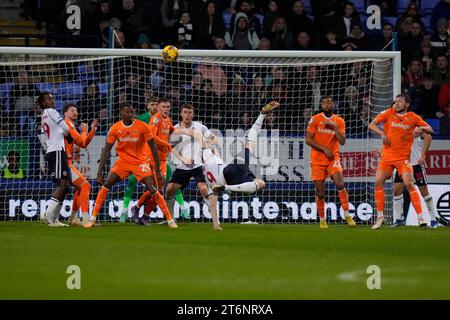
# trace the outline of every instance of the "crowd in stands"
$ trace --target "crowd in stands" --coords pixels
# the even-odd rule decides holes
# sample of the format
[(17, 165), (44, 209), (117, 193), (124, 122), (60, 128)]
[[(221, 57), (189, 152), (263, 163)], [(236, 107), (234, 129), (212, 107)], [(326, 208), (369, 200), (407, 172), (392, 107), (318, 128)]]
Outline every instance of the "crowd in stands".
[[(115, 30), (114, 43), (115, 48), (160, 48), (167, 44), (173, 44), (180, 48), (234, 50), (393, 50), (393, 31), (398, 33), (398, 47), (402, 52), (402, 91), (412, 96), (412, 110), (427, 118), (448, 119), (450, 100), (450, 71), (449, 67), (450, 45), (447, 22), (450, 18), (450, 0), (434, 1), (399, 1), (368, 0), (350, 2), (338, 0), (304, 1), (268, 1), (234, 0), (229, 1), (183, 0), (142, 1), (134, 0), (100, 0), (96, 1), (78, 1), (83, 15), (81, 30), (74, 31), (74, 45), (109, 47), (109, 25)], [(59, 110), (65, 101), (77, 101), (83, 122), (100, 118), (101, 131), (106, 132), (110, 116), (117, 117), (117, 111), (108, 109), (108, 105), (118, 106), (122, 101), (132, 101), (138, 112), (144, 112), (146, 100), (154, 96), (166, 96), (172, 99), (175, 112), (183, 103), (190, 102), (197, 106), (200, 121), (219, 129), (248, 127), (260, 106), (271, 99), (277, 99), (286, 106), (283, 119), (268, 119), (266, 126), (288, 132), (303, 133), (306, 122), (318, 109), (318, 98), (324, 94), (331, 94), (338, 103), (338, 109), (353, 125), (348, 128), (350, 134), (362, 134), (367, 132), (365, 125), (371, 104), (369, 83), (371, 63), (354, 63), (347, 65), (299, 68), (286, 66), (248, 67), (231, 67), (205, 63), (196, 65), (178, 63), (167, 65), (160, 61), (139, 57), (125, 61), (116, 60), (114, 82), (110, 88), (106, 61), (81, 63), (71, 69), (65, 65), (58, 71), (66, 82), (74, 82), (81, 87), (66, 94), (57, 83), (53, 89), (59, 100)], [(7, 82), (0, 88), (2, 113), (0, 133), (4, 135), (18, 135), (38, 123), (39, 111), (32, 100), (38, 93), (48, 88), (36, 82), (33, 70), (12, 71), (0, 68), (0, 82)], [(67, 3), (55, 0), (43, 2), (42, 17), (49, 34), (64, 31), (64, 10)], [(382, 22), (380, 30), (368, 30), (366, 8), (372, 4), (380, 5)], [(77, 42), (76, 35), (100, 38), (100, 43), (83, 39)], [(336, 79), (336, 74), (345, 74), (345, 78)], [(284, 119), (288, 115), (296, 121)]]

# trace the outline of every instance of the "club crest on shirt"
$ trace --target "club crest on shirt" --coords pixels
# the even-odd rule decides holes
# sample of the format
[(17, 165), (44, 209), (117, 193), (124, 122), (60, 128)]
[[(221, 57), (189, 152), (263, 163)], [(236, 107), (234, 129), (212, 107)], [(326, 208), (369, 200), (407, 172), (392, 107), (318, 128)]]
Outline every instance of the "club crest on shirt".
[(153, 121), (153, 125), (156, 125), (159, 121), (159, 117), (155, 117)]

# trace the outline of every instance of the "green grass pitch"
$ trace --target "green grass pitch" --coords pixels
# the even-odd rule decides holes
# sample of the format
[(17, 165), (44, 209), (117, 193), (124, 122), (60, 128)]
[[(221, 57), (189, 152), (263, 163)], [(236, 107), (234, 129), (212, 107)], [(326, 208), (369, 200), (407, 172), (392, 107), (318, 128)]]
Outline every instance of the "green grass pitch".
[[(435, 230), (406, 227), (395, 229), (386, 226), (374, 232), (367, 226), (350, 227), (330, 225), (329, 230), (320, 230), (318, 225), (285, 225), (263, 224), (255, 225), (223, 224), (223, 232), (214, 232), (210, 224), (183, 223), (177, 231), (158, 225), (147, 226), (108, 224), (89, 230), (78, 228), (51, 228), (36, 222), (2, 222), (0, 226), (0, 299), (450, 299), (450, 228), (443, 227)], [(68, 290), (65, 283), (70, 275), (65, 272), (69, 265), (78, 265), (81, 270), (81, 290)], [(381, 290), (368, 290), (366, 268), (371, 265), (378, 265), (381, 269)]]

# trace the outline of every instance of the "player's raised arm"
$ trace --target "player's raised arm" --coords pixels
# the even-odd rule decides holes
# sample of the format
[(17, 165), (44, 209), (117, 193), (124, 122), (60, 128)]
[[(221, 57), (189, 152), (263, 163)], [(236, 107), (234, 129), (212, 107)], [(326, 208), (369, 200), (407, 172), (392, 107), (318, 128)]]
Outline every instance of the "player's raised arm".
[(424, 132), (428, 134), (433, 134), (434, 131), (433, 130), (431, 126), (419, 116), (417, 115), (416, 114), (417, 122), (417, 127), (419, 128)]

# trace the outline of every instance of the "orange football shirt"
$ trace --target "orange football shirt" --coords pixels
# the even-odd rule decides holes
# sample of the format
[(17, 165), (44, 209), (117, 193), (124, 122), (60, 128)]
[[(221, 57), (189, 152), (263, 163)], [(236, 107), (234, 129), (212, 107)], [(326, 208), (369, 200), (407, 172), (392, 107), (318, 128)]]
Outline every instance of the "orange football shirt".
[(339, 153), (339, 143), (335, 133), (334, 129), (325, 124), (325, 122), (327, 119), (337, 124), (340, 131), (345, 134), (345, 122), (340, 116), (334, 115), (330, 118), (326, 118), (324, 114), (320, 113), (321, 114), (314, 115), (310, 120), (307, 128), (307, 132), (314, 134), (314, 141), (319, 144), (327, 148), (332, 152), (334, 156), (334, 160), (329, 160), (326, 155), (322, 152), (312, 148), (311, 153), (311, 165), (328, 165), (331, 161), (336, 160), (340, 160)]
[(65, 144), (65, 148), (68, 161), (69, 165), (72, 164), (73, 156), (73, 145), (74, 143), (82, 148), (86, 148), (87, 146), (93, 138), (95, 133), (92, 129), (89, 135), (85, 129), (81, 134), (76, 130), (74, 123), (68, 119), (64, 119), (69, 129), (69, 134), (64, 138)]
[(113, 144), (118, 141), (116, 149), (119, 157), (121, 159), (132, 164), (140, 164), (147, 161), (150, 150), (147, 141), (154, 137), (149, 128), (148, 125), (141, 121), (134, 119), (131, 125), (127, 126), (121, 121), (116, 122), (109, 130), (107, 138), (107, 142)]
[[(169, 117), (163, 118), (159, 112), (151, 117), (149, 124), (150, 128), (153, 135), (158, 138), (165, 143), (169, 143), (170, 135), (175, 129)], [(160, 161), (166, 161), (167, 153), (162, 151), (158, 150), (158, 154)], [(159, 150), (159, 141), (155, 140)]]
[(411, 147), (414, 140), (413, 131), (418, 126), (428, 126), (428, 124), (419, 116), (413, 112), (408, 112), (402, 116), (398, 114), (392, 106), (378, 115), (375, 119), (376, 123), (383, 123), (383, 131), (391, 141), (391, 146), (387, 147), (383, 143), (381, 155), (382, 160), (387, 161), (410, 160)]

